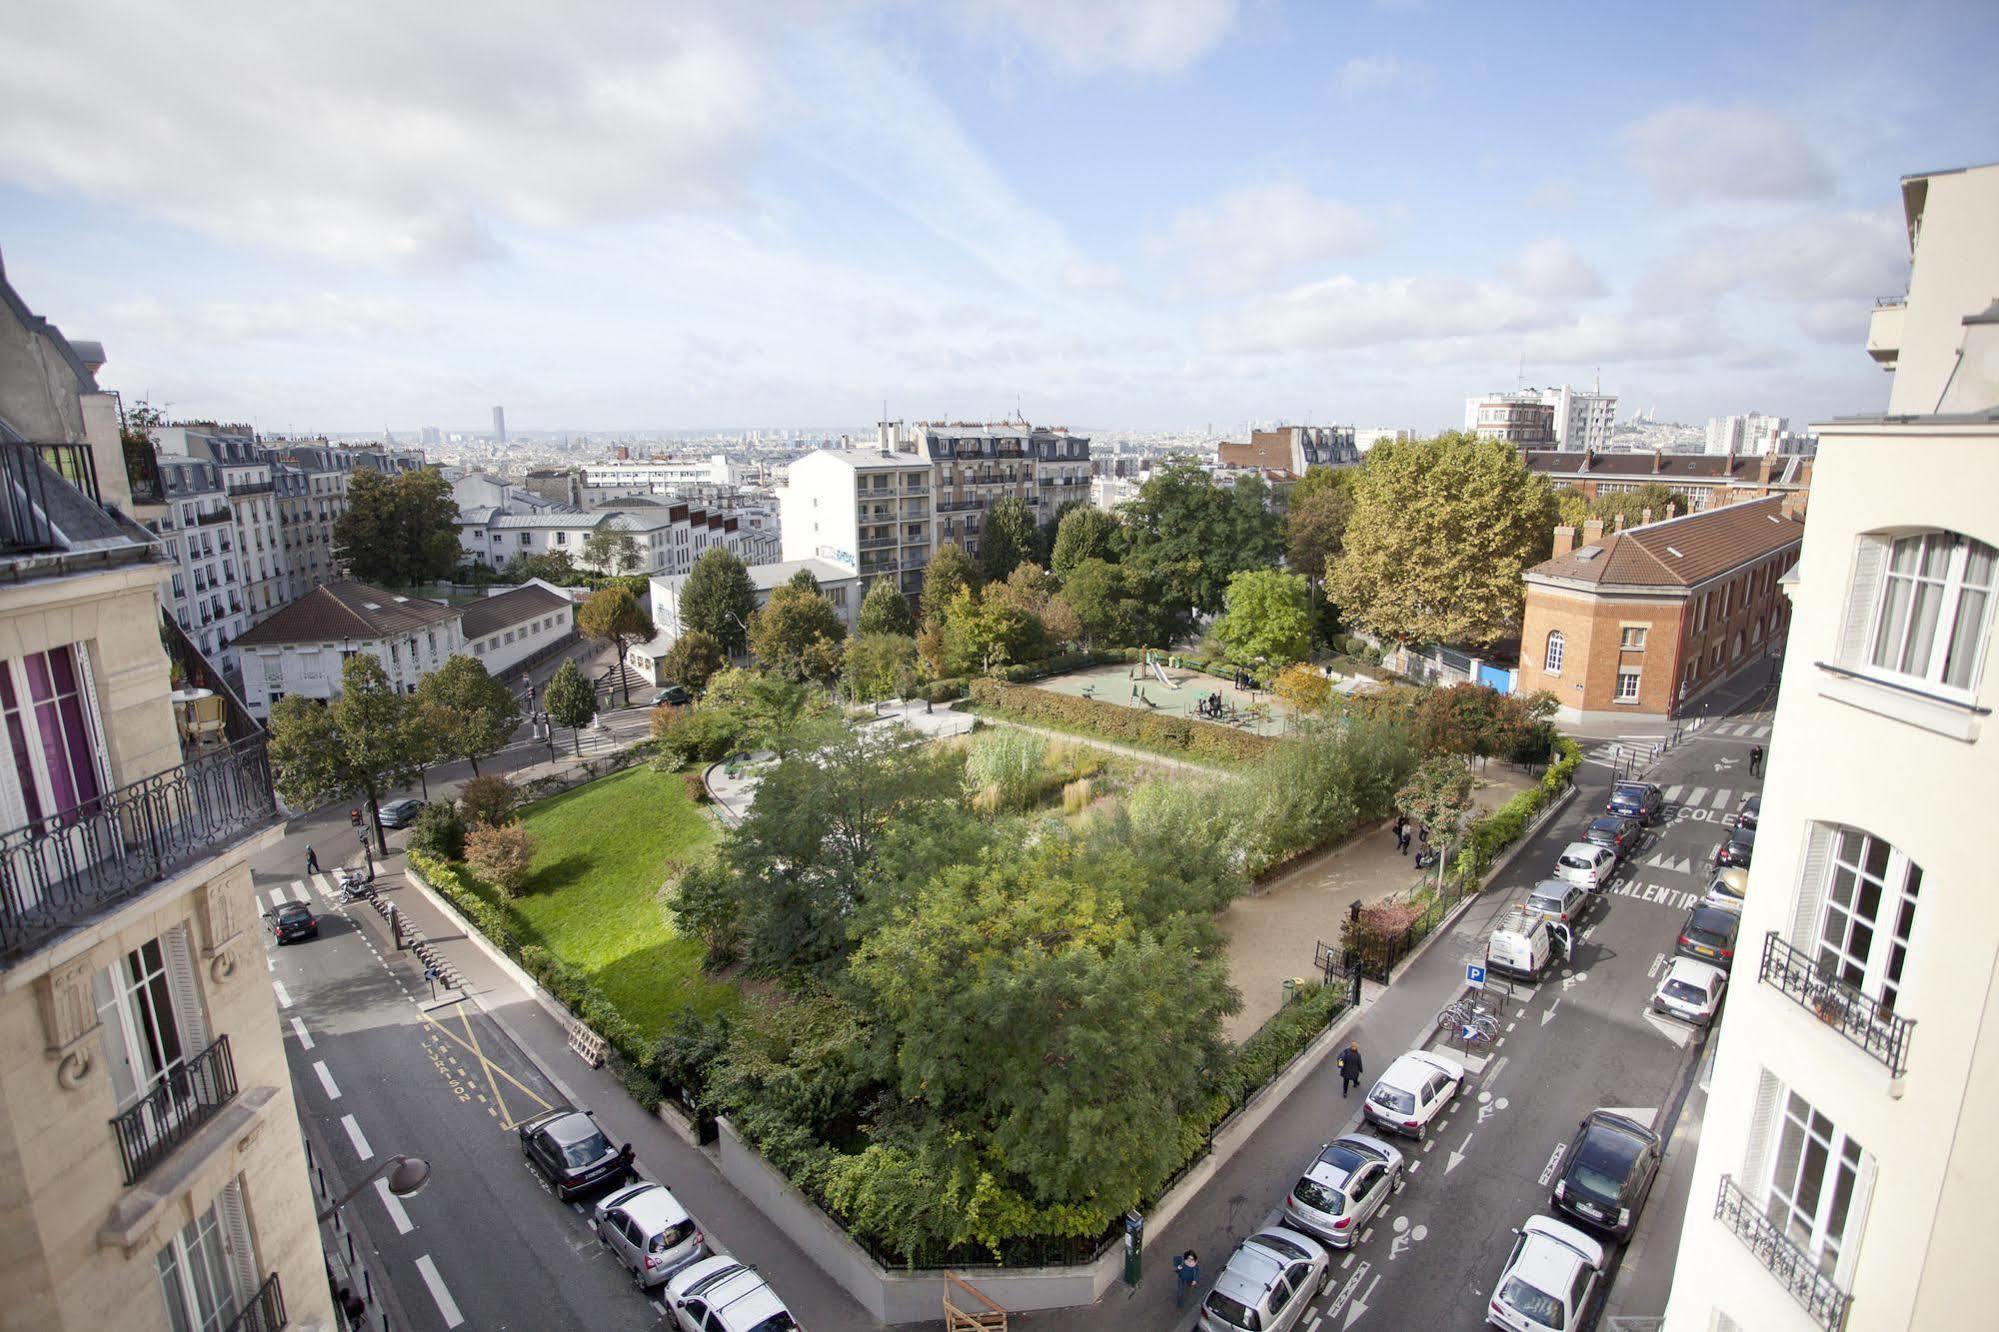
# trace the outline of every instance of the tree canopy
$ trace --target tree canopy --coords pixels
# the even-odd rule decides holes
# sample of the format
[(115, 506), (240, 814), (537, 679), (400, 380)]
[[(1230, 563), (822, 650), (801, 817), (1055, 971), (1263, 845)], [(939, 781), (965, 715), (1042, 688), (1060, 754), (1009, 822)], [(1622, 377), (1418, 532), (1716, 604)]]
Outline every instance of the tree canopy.
[(661, 661), (660, 668), (666, 678), (697, 694), (704, 691), (712, 677), (727, 666), (727, 661), (719, 643), (710, 635), (702, 631), (689, 629), (677, 638)]
[(1034, 559), (1038, 542), (1036, 525), (1032, 512), (1020, 497), (1007, 494), (994, 503), (987, 513), (980, 540), (979, 563), (983, 577), (989, 581), (1004, 580), (1020, 563)]
[(1123, 534), (1123, 524), (1116, 515), (1087, 504), (1079, 504), (1066, 512), (1060, 520), (1051, 554), (1051, 569), (1059, 576), (1066, 577), (1078, 564), (1088, 559), (1114, 561), (1119, 557)]
[(696, 629), (712, 637), (731, 657), (747, 650), (748, 621), (756, 609), (755, 588), (740, 557), (724, 546), (711, 546), (696, 560), (681, 590), (679, 601), (682, 630)]
[(1245, 662), (1265, 661), (1273, 668), (1303, 660), (1309, 653), (1312, 619), (1309, 588), (1304, 576), (1267, 569), (1240, 571), (1230, 578), (1225, 597), (1226, 612), (1215, 622), (1213, 633), (1236, 661)]
[(1283, 551), (1280, 521), (1269, 509), (1270, 491), (1259, 475), (1244, 476), (1225, 490), (1195, 463), (1176, 463), (1155, 474), (1124, 509), (1129, 552), (1124, 562), (1157, 574), (1163, 603), (1178, 616), (1219, 611), (1230, 575), (1243, 570), (1274, 567)]
[[(616, 585), (605, 587), (594, 593), (581, 604), (576, 615), (577, 628), (586, 638), (612, 643), (617, 661), (622, 665), (629, 647), (654, 637), (656, 630), (650, 615), (628, 587)], [(629, 673), (621, 670), (619, 674), (625, 706), (630, 707)]]
[(416, 780), (431, 745), (414, 724), (410, 697), (397, 692), (379, 661), (369, 653), (353, 653), (343, 663), (341, 693), (327, 703), (294, 694), (279, 700), (271, 710), (269, 752), (279, 794), (295, 810), (309, 810), (330, 799), (359, 797), (366, 801), (380, 853), (388, 854), (378, 819), (373, 819), (383, 796)]
[(426, 467), (389, 477), (371, 469), (355, 469), (349, 482), (346, 511), (334, 523), (335, 558), (358, 580), (391, 588), (424, 585), (449, 576), (459, 564), (458, 510), (449, 486), (436, 467)]
[(975, 586), (979, 580), (977, 570), (970, 557), (956, 542), (947, 541), (937, 548), (926, 567), (921, 598), (922, 620), (928, 625), (941, 628), (947, 611), (960, 590)]
[(545, 709), (552, 722), (572, 729), (572, 744), (580, 755), (580, 729), (590, 724), (596, 713), (596, 693), (573, 659), (565, 659), (544, 688), (543, 699)]
[(441, 756), (469, 761), (476, 776), (480, 757), (493, 754), (504, 746), (521, 721), (519, 704), (505, 683), (492, 677), (483, 664), (474, 657), (453, 656), (419, 682), (416, 698), (418, 720)]
[(821, 593), (790, 582), (773, 590), (765, 605), (750, 618), (749, 642), (752, 652), (765, 669), (789, 680), (830, 680), (838, 673), (845, 630), (836, 611)]
[(863, 632), (849, 640), (842, 662), (842, 677), (848, 697), (860, 702), (868, 702), (897, 696), (906, 697), (914, 692), (917, 682), (917, 644), (913, 635)]
[(1285, 555), (1289, 569), (1306, 577), (1315, 587), (1324, 579), (1329, 562), (1341, 555), (1346, 527), (1352, 513), (1356, 468), (1312, 467), (1289, 493), (1285, 519)]
[(897, 588), (891, 577), (878, 578), (870, 585), (859, 610), (856, 632), (864, 634), (914, 635), (917, 626), (906, 595)]
[(580, 583), (581, 575), (566, 551), (547, 551), (518, 555), (506, 565), (504, 572), (506, 580), (516, 583), (522, 583), (537, 578), (559, 587), (573, 587)]
[(1090, 558), (1075, 566), (1067, 577), (1060, 597), (1074, 616), (1079, 635), (1086, 645), (1161, 645), (1170, 640), (1172, 623), (1157, 597), (1154, 576), (1133, 567)]
[(823, 591), (817, 578), (809, 568), (799, 568), (787, 581), (789, 586), (810, 592), (816, 595)]
[(1656, 522), (1667, 520), (1670, 508), (1672, 516), (1684, 516), (1691, 511), (1691, 501), (1685, 492), (1672, 489), (1660, 482), (1648, 482), (1634, 490), (1627, 492), (1602, 492), (1589, 507), (1589, 515), (1604, 520), (1606, 532), (1616, 530), (1621, 517), (1626, 528), (1643, 524), (1649, 511), (1650, 520)]
[(971, 588), (961, 589), (946, 615), (943, 639), (943, 671), (945, 675), (992, 674), (1004, 666), (1038, 656), (1042, 629), (1037, 619), (1014, 603), (1004, 583), (994, 583), (975, 593)]
[(642, 560), (640, 549), (632, 533), (623, 531), (599, 530), (591, 533), (583, 540), (582, 553), (585, 561), (609, 574), (618, 575), (638, 568)]

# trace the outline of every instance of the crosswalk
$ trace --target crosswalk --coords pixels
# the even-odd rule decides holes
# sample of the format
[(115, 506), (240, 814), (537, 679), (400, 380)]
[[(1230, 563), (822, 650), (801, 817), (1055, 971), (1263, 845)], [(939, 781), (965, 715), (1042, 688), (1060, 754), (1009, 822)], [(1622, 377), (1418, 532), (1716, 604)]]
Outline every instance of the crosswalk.
[[(1736, 788), (1699, 785), (1676, 784), (1665, 788), (1662, 793), (1665, 804), (1686, 809), (1704, 809), (1719, 811), (1732, 809), (1739, 793)], [(1750, 791), (1744, 790), (1740, 794), (1746, 798)]]
[(1703, 733), (1708, 736), (1758, 740), (1768, 740), (1773, 730), (1768, 722), (1725, 722), (1702, 727)]
[[(273, 910), (289, 902), (295, 902), (312, 905), (312, 896), (306, 889), (306, 880), (295, 879), (288, 884), (275, 887), (258, 895)], [(312, 886), (323, 897), (327, 896), (323, 886), (315, 881)]]

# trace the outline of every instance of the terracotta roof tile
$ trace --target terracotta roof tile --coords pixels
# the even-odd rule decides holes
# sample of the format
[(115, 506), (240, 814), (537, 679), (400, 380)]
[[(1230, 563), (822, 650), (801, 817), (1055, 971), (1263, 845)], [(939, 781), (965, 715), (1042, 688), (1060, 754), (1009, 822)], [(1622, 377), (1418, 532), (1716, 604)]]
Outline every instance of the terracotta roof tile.
[(460, 609), (417, 598), (407, 598), (355, 581), (341, 581), (322, 585), (286, 605), (233, 640), (238, 647), (379, 638), (460, 617)]
[(1775, 496), (1721, 507), (1608, 535), (1598, 542), (1542, 562), (1527, 571), (1527, 577), (1608, 586), (1693, 587), (1801, 540), (1804, 522), (1782, 513), (1783, 498)]

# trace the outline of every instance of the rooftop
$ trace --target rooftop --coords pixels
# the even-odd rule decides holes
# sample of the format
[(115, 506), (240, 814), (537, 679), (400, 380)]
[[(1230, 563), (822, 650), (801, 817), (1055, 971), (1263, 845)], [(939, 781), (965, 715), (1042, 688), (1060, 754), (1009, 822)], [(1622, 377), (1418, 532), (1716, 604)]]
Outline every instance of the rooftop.
[(546, 614), (553, 610), (570, 605), (569, 598), (542, 583), (531, 581), (515, 589), (487, 597), (464, 607), (461, 628), (467, 639), (475, 639)]
[(1694, 587), (1803, 539), (1804, 521), (1783, 513), (1784, 498), (1772, 496), (1628, 529), (1539, 564), (1526, 571), (1528, 580), (1586, 584), (1599, 587)]
[(379, 639), (461, 617), (462, 610), (422, 599), (406, 597), (358, 582), (345, 580), (322, 585), (284, 606), (234, 640), (241, 647)]

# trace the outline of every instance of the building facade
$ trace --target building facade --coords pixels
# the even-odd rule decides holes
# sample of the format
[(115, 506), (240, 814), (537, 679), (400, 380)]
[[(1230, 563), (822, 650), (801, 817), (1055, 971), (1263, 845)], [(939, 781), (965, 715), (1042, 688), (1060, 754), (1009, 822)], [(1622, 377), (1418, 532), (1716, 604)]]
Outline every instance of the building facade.
[(361, 651), (377, 657), (394, 689), (412, 694), (422, 679), (454, 655), (467, 655), (460, 609), (417, 598), (410, 598), (344, 579), (323, 585), (251, 627), (237, 642), (244, 704), (255, 717), (265, 719), (278, 699), (294, 694), (324, 700), (339, 694), (345, 658)]
[(935, 518), (931, 548), (953, 541), (977, 556), (987, 512), (1001, 499), (1010, 496), (1023, 500), (1037, 523), (1047, 521), (1068, 501), (1088, 501), (1091, 476), (1090, 440), (1060, 427), (1035, 427), (1020, 421), (993, 423), (879, 422), (877, 444), (882, 453), (929, 463)]
[(166, 501), (158, 516), (144, 525), (158, 536), (173, 572), (159, 590), (165, 609), (209, 661), (227, 673), (235, 671), (235, 641), (251, 622), (244, 602), (238, 539), (229, 500), (217, 465), (207, 460), (169, 457), (157, 463)]
[(1906, 293), (1878, 300), (1870, 320), (1868, 350), (1877, 363), (1894, 375), (1887, 410), (1896, 415), (1936, 412), (1951, 384), (1962, 345), (1960, 321), (1983, 311), (1999, 292), (1999, 246), (1992, 242), (1992, 219), (1999, 214), (1999, 164), (1907, 176), (1900, 185), (1912, 265)]
[(468, 652), (496, 678), (508, 679), (512, 671), (541, 662), (575, 641), (574, 605), (563, 590), (537, 579), (510, 590), (497, 592), (464, 607), (460, 627)]
[(1218, 445), (1218, 460), (1221, 466), (1288, 472), (1299, 477), (1311, 466), (1347, 466), (1359, 464), (1360, 456), (1355, 440), (1355, 429), (1350, 426), (1328, 426), (1318, 427), (1283, 425), (1267, 430), (1252, 430), (1249, 443), (1225, 442)]
[[(810, 558), (747, 567), (759, 610), (774, 591), (802, 571), (810, 572), (819, 584), (821, 594), (832, 605), (848, 635), (853, 632), (869, 582), (848, 567), (820, 559)], [(655, 685), (674, 683), (663, 675), (662, 661), (683, 632), (680, 614), (680, 599), (687, 580), (686, 573), (652, 578), (650, 588), (650, 613), (657, 631), (654, 638), (628, 650), (626, 662)]]
[[(1617, 396), (1565, 386), (1558, 388), (1539, 388), (1467, 398), (1464, 428), (1485, 438), (1497, 438), (1540, 447), (1550, 446), (1565, 452), (1608, 449), (1616, 422)], [(1536, 403), (1549, 409), (1545, 416), (1529, 409)]]
[(1557, 443), (1555, 407), (1543, 401), (1537, 390), (1483, 396), (1467, 400), (1465, 428), (1483, 439), (1497, 439), (1529, 448), (1551, 448)]
[[(920, 591), (923, 572), (933, 551), (933, 466), (920, 457), (866, 450), (819, 450), (791, 464), (788, 483), (780, 492), (780, 540), (785, 563), (820, 560), (868, 578), (892, 577), (906, 594)], [(952, 531), (962, 536), (968, 526), (975, 537), (981, 507), (968, 487), (954, 486), (951, 511)]]
[(1528, 468), (1572, 489), (1591, 501), (1613, 493), (1632, 493), (1655, 483), (1686, 496), (1693, 513), (1725, 504), (1775, 495), (1809, 495), (1812, 471), (1811, 457), (1792, 454), (1717, 456), (1650, 451), (1602, 453), (1587, 451), (1579, 455), (1549, 450), (1523, 451), (1523, 460)]

